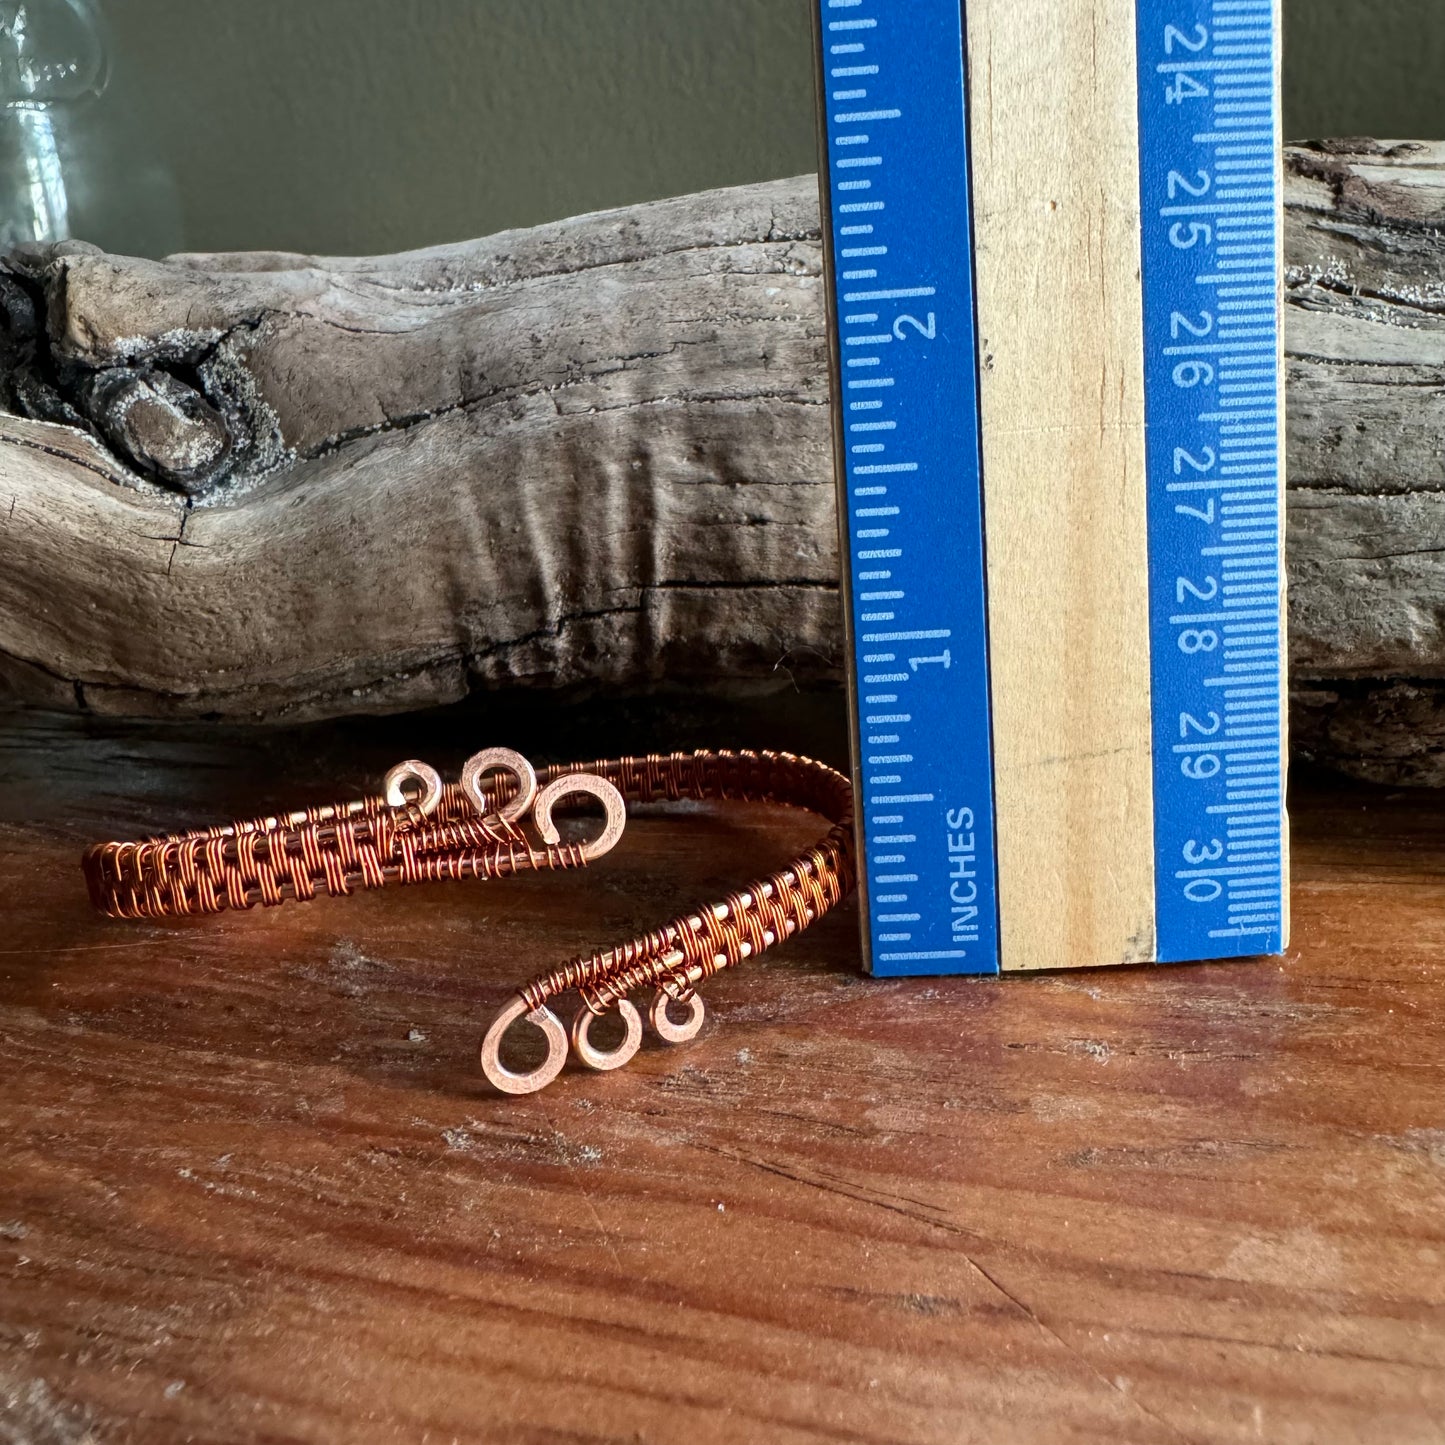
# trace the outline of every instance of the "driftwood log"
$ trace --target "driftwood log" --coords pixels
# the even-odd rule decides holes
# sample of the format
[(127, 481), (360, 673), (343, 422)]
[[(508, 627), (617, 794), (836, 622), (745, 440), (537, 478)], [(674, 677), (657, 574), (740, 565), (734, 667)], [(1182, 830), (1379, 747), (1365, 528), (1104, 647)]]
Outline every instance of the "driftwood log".
[[(0, 258), (0, 686), (21, 700), (118, 715), (286, 720), (421, 707), (504, 685), (745, 688), (840, 677), (841, 647), (818, 208), (812, 177), (691, 196), (394, 257), (347, 259), (264, 253), (134, 260), (73, 243)], [(1287, 159), (1291, 619), (1296, 738), (1305, 753), (1390, 782), (1445, 783), (1445, 145), (1351, 141), (1292, 148)]]

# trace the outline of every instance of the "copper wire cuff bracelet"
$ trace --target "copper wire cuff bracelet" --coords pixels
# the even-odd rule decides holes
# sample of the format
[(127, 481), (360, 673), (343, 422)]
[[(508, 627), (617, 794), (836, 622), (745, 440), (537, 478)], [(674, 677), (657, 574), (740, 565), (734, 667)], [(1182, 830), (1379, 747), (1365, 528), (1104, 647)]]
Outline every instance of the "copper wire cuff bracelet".
[[(101, 842), (86, 851), (82, 864), (93, 904), (114, 918), (156, 918), (215, 913), (382, 886), (584, 867), (616, 846), (625, 825), (625, 801), (733, 800), (777, 803), (818, 812), (833, 824), (826, 836), (779, 871), (645, 934), (568, 961), (530, 981), (498, 1014), (481, 1042), (481, 1067), (492, 1084), (506, 1093), (530, 1093), (550, 1084), (566, 1063), (569, 1033), (547, 1003), (572, 990), (581, 1001), (570, 1029), (571, 1043), (582, 1063), (598, 1070), (624, 1065), (640, 1047), (643, 1021), (629, 994), (652, 988), (649, 1017), (657, 1035), (671, 1044), (696, 1036), (705, 1015), (697, 988), (714, 974), (802, 930), (847, 896), (855, 880), (851, 786), (844, 776), (819, 762), (783, 752), (721, 751), (649, 755), (550, 767), (538, 772), (518, 752), (494, 747), (469, 758), (457, 783), (448, 785), (425, 763), (410, 759), (388, 772), (381, 796), (137, 842)], [(582, 843), (563, 843), (552, 818), (556, 805), (577, 794), (601, 802), (606, 817), (601, 833)], [(542, 1030), (547, 1058), (530, 1072), (513, 1072), (499, 1057), (503, 1035), (520, 1019)], [(589, 1037), (594, 1020), (616, 1009), (625, 1029), (620, 1045), (602, 1050)], [(687, 1010), (680, 1023), (669, 1010)]]

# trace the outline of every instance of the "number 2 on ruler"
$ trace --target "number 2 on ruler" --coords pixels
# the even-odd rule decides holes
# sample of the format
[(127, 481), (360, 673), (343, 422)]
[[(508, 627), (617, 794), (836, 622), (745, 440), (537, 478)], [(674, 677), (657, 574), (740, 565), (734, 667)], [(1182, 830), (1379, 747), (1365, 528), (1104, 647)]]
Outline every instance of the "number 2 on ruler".
[(1277, 336), (1275, 285), (1275, 12), (1272, 0), (1138, 0), (1149, 432), (1152, 664), (1155, 703), (1157, 911), (1161, 959), (1268, 950), (1282, 937), (1282, 802), (1280, 796)]

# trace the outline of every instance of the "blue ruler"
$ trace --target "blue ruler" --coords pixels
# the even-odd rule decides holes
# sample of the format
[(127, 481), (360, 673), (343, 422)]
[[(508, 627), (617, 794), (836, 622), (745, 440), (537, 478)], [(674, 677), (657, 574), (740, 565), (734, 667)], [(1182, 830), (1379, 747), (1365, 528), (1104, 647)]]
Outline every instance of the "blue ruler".
[(1157, 957), (1164, 962), (1276, 952), (1283, 946), (1285, 907), (1282, 672), (1279, 302), (1277, 35), (1273, 0), (1138, 0), (1149, 520)]
[(819, 0), (832, 276), (836, 309), (838, 451), (843, 460), (854, 692), (855, 752), (864, 837), (864, 899), (871, 970), (876, 974), (996, 972), (997, 924), (974, 300), (963, 38), (959, 0)]
[[(960, 0), (818, 0), (830, 285), (835, 317), (837, 447), (845, 496), (846, 587), (852, 646), (855, 759), (862, 803), (866, 929), (874, 973), (996, 972), (998, 949), (977, 346), (970, 210), (965, 12)], [(1153, 742), (1156, 958), (1169, 961), (1278, 952), (1286, 930), (1281, 577), (1277, 18), (1274, 0), (1136, 0), (1150, 601), (1149, 673)]]

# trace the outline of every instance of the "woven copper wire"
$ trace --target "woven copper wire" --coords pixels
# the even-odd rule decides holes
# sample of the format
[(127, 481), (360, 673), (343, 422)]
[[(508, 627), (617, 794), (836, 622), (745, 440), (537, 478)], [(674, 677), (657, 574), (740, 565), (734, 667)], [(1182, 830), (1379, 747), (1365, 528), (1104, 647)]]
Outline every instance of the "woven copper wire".
[[(577, 868), (586, 865), (579, 845), (536, 846), (514, 825), (493, 814), (482, 817), (458, 785), (446, 785), (436, 811), (428, 817), (412, 806), (394, 808), (378, 797), (133, 842), (104, 842), (88, 848), (81, 862), (93, 905), (114, 918), (152, 918), (206, 914), (313, 899), (320, 891), (335, 896), (394, 883), (407, 884), (448, 879), (501, 877), (524, 871)], [(510, 795), (505, 782), (484, 794), (489, 808), (499, 807)]]
[(855, 880), (852, 788), (846, 777), (824, 764), (788, 753), (741, 751), (698, 752), (596, 761), (548, 769), (538, 775), (546, 781), (571, 770), (595, 773), (614, 783), (629, 801), (736, 800), (784, 804), (817, 812), (835, 824), (824, 839), (777, 872), (729, 895), (724, 902), (678, 917), (658, 929), (571, 960), (535, 978), (519, 992), (531, 1011), (551, 998), (575, 988), (590, 1011), (600, 1013), (638, 988), (663, 987), (679, 1002), (685, 1002), (702, 981), (809, 926), (848, 894)]
[[(104, 842), (87, 849), (82, 864), (93, 904), (114, 918), (149, 918), (210, 914), (383, 886), (462, 878), (490, 879), (533, 870), (578, 868), (587, 864), (580, 844), (537, 845), (493, 811), (514, 796), (514, 786), (502, 778), (484, 794), (488, 815), (482, 816), (459, 786), (447, 784), (435, 812), (426, 817), (415, 806), (393, 807), (378, 797), (134, 842)], [(563, 964), (533, 979), (520, 993), (531, 1010), (560, 993), (576, 989), (593, 1013), (602, 1013), (635, 989), (659, 985), (681, 1004), (710, 976), (804, 929), (846, 896), (855, 881), (852, 789), (846, 777), (821, 763), (788, 753), (723, 750), (635, 756), (550, 767), (537, 773), (542, 785), (572, 773), (600, 774), (632, 802), (702, 800), (770, 802), (815, 811), (834, 824), (825, 837), (778, 871), (709, 905), (641, 935)]]

